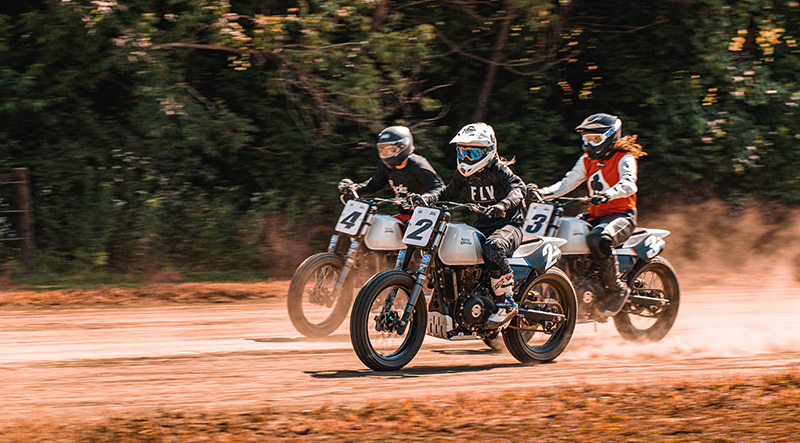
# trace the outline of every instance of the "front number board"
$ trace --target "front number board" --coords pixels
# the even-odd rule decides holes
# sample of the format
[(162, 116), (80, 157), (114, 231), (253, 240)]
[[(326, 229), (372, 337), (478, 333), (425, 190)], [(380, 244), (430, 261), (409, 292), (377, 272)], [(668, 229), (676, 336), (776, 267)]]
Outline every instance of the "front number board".
[(423, 247), (427, 246), (433, 232), (440, 213), (439, 209), (424, 207), (417, 207), (412, 217), (409, 222), (402, 242), (408, 245)]
[(523, 233), (527, 236), (545, 236), (549, 222), (549, 221), (553, 213), (554, 206), (549, 204), (533, 203), (529, 207), (523, 227)]

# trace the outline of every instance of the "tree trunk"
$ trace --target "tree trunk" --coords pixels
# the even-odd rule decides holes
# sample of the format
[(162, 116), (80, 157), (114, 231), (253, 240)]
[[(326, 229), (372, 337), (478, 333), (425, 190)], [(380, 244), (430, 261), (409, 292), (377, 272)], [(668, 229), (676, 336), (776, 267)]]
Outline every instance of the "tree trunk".
[(499, 66), (499, 62), (503, 59), (508, 42), (513, 21), (521, 15), (518, 8), (510, 7), (505, 18), (501, 21), (496, 40), (493, 47), (489, 65), (482, 85), (480, 90), (473, 115), (473, 122), (483, 121), (496, 77)]
[(373, 31), (376, 31), (382, 27), (390, 11), (389, 4), (389, 0), (381, 0), (378, 4), (373, 12), (372, 16), (371, 27)]

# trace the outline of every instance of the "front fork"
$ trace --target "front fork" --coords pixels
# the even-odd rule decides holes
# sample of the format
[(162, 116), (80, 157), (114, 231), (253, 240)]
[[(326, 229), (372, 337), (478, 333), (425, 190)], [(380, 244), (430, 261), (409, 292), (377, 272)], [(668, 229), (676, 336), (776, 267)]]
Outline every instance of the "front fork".
[(431, 253), (429, 252), (424, 254), (417, 270), (417, 277), (402, 317), (399, 321), (399, 324), (397, 330), (398, 335), (402, 335), (405, 331), (410, 317), (419, 296), (422, 292), (423, 287), (427, 279), (427, 269), (432, 257)]
[[(360, 245), (360, 240), (353, 240), (351, 243), (347, 253), (345, 256), (345, 260), (342, 271), (333, 289), (331, 296), (332, 299), (336, 299), (338, 296), (350, 272), (354, 265), (357, 256), (357, 252)], [(339, 239), (338, 234), (334, 234), (329, 242), (328, 252), (334, 252), (336, 248)]]
[[(402, 317), (399, 317), (396, 312), (392, 309), (397, 292), (397, 288), (390, 289), (385, 300), (383, 308), (376, 320), (376, 330), (380, 332), (397, 332), (399, 336), (404, 333), (408, 323), (408, 320), (418, 297), (427, 279), (426, 271), (431, 259), (431, 253), (426, 253), (423, 257), (416, 273), (415, 283)], [(408, 267), (411, 257), (415, 252), (413, 248), (404, 249), (399, 251), (395, 269), (402, 270)]]

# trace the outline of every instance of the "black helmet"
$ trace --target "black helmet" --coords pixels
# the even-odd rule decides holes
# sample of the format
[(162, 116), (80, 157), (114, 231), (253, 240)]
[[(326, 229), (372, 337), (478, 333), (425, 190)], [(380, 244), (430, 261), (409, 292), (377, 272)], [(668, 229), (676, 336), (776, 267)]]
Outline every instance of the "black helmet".
[(413, 137), (408, 127), (402, 126), (392, 126), (383, 130), (378, 137), (377, 148), (379, 156), (385, 165), (390, 168), (395, 168), (405, 160), (413, 153), (414, 149)]
[(611, 152), (614, 146), (621, 136), (621, 120), (617, 117), (612, 115), (599, 113), (592, 115), (586, 118), (575, 130), (581, 134), (582, 138), (582, 148), (591, 160), (603, 159)]

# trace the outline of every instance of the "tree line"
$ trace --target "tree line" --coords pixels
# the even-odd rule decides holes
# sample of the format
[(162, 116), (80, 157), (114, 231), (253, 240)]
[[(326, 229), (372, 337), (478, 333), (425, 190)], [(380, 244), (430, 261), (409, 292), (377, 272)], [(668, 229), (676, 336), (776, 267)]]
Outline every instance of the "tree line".
[[(573, 128), (590, 113), (605, 112), (622, 117), (624, 134), (635, 134), (648, 155), (640, 160), (640, 200), (723, 198), (734, 205), (748, 197), (797, 204), (800, 199), (800, 117), (800, 64), (797, 31), (800, 27), (800, 1), (665, 0), (661, 2), (562, 0), (33, 0), (3, 3), (0, 14), (0, 170), (26, 166), (31, 173), (38, 269), (64, 273), (98, 267), (130, 273), (168, 265), (189, 269), (257, 269), (271, 266), (265, 259), (275, 229), (284, 229), (313, 244), (322, 244), (340, 209), (335, 185), (341, 178), (368, 179), (378, 161), (373, 145), (381, 128), (398, 123), (412, 128), (418, 149), (448, 182), (454, 168), (454, 151), (446, 142), (466, 123), (484, 120), (496, 129), (499, 154), (517, 159), (512, 169), (526, 181), (546, 185), (558, 180), (577, 158), (580, 144)], [(5, 213), (0, 218), (0, 236), (12, 239), (16, 234), (13, 217)], [(0, 242), (5, 263), (13, 263), (18, 254), (12, 242)], [(12, 206), (11, 195), (0, 194), (0, 209)]]

